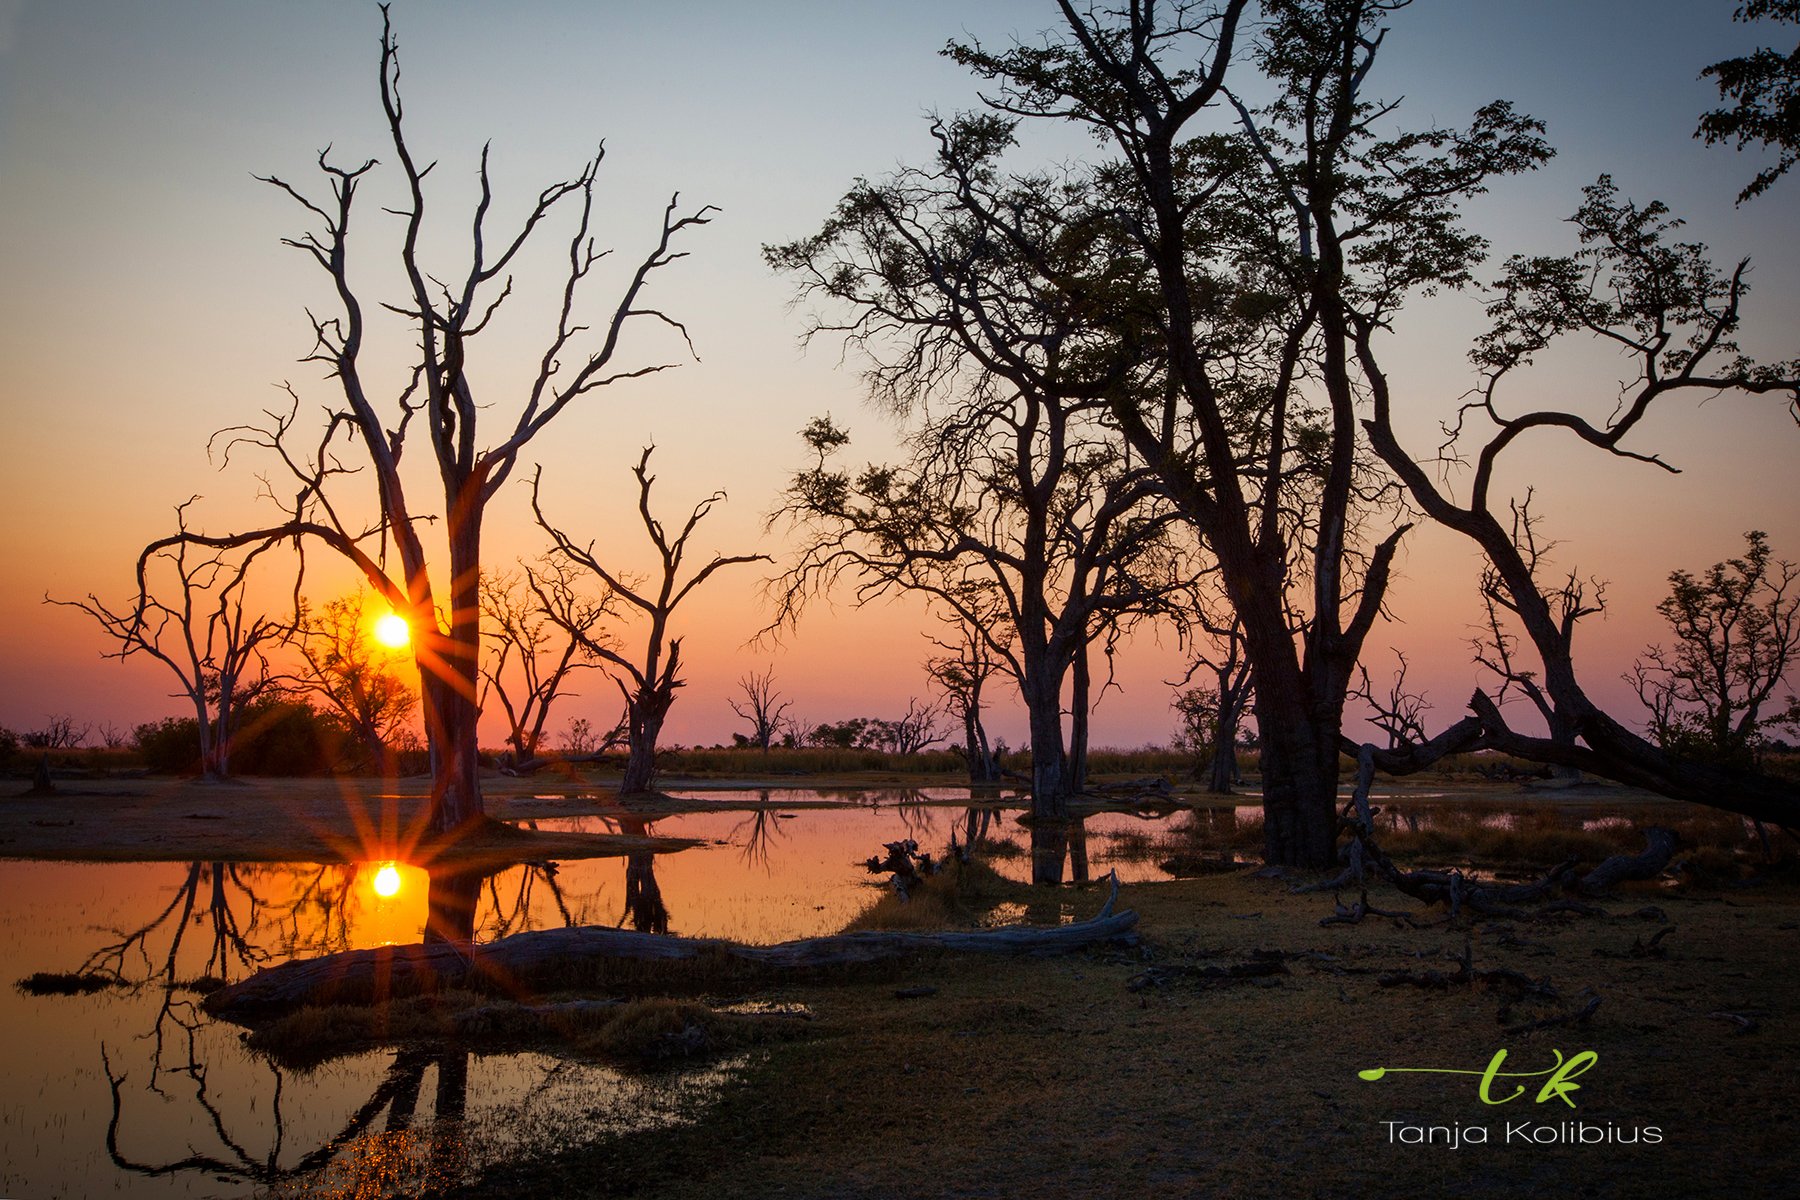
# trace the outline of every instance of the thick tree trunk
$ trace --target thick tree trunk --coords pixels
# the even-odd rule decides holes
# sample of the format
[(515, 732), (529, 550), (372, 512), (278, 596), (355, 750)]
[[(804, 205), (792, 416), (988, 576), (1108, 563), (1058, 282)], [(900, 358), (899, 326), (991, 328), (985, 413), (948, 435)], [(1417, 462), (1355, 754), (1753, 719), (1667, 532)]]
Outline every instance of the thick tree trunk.
[(1235, 739), (1222, 739), (1216, 742), (1209, 766), (1207, 788), (1209, 794), (1232, 795), (1238, 775), (1238, 766)]
[(1063, 880), (1064, 861), (1068, 851), (1069, 787), (1064, 750), (1059, 693), (1045, 694), (1046, 688), (1021, 689), (1028, 708), (1032, 761), (1032, 799), (1030, 818), (1033, 884), (1060, 884)]
[(975, 688), (962, 712), (962, 718), (965, 729), (964, 752), (969, 771), (970, 783), (976, 787), (998, 783), (1001, 779), (1001, 771), (982, 723), (980, 713), (979, 689)]
[(660, 730), (673, 698), (641, 690), (631, 701), (628, 728), (629, 750), (627, 763), (620, 787), (622, 796), (650, 792), (655, 772), (656, 749)]
[(1266, 863), (1321, 871), (1334, 865), (1338, 829), (1337, 806), (1339, 739), (1337, 726), (1322, 728), (1300, 704), (1283, 705), (1277, 697), (1264, 698), (1259, 709), (1263, 743), (1261, 765)]
[(1247, 696), (1247, 674), (1240, 666), (1237, 679), (1233, 679), (1231, 670), (1220, 670), (1218, 682), (1218, 708), (1213, 730), (1213, 752), (1208, 770), (1208, 791), (1213, 794), (1226, 795), (1233, 794), (1234, 786), (1241, 778), (1237, 754), (1237, 740)]
[(222, 725), (214, 721), (204, 696), (190, 693), (196, 711), (198, 741), (199, 763), (202, 780), (223, 780), (228, 777), (229, 760), (228, 753), (229, 748)]
[[(435, 833), (449, 832), (486, 817), (480, 784), (478, 728), (479, 584), (481, 515), (478, 499), (453, 505), (449, 518), (451, 605), (448, 635), (440, 630), (435, 613), (414, 613), (414, 631), (424, 630), (418, 656), (422, 679), (422, 700), (433, 769), (430, 826)], [(414, 595), (429, 595), (428, 589), (416, 586)]]
[(655, 756), (654, 741), (639, 739), (632, 742), (620, 787), (621, 794), (628, 795), (645, 793), (649, 791), (654, 778)]

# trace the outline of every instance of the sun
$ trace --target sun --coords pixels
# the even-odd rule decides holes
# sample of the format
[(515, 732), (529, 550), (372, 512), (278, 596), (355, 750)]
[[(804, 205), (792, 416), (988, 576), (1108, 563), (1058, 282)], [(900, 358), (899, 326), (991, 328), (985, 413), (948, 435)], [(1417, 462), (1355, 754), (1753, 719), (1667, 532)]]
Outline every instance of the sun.
[(402, 880), (396, 864), (392, 862), (386, 862), (381, 865), (373, 878), (372, 887), (377, 896), (388, 898), (395, 896), (401, 890)]
[(410, 627), (406, 619), (396, 613), (390, 612), (379, 618), (375, 623), (373, 629), (373, 636), (378, 643), (389, 648), (397, 649), (406, 647), (410, 642)]

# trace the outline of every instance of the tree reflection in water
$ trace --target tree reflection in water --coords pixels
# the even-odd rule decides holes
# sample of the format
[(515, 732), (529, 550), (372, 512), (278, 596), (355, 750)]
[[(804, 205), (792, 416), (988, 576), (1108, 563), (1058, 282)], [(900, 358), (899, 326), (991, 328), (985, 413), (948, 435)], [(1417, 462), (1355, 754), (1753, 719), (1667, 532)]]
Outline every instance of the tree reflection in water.
[[(260, 1056), (254, 1062), (268, 1072), (267, 1104), (222, 1104), (212, 1092), (202, 1042), (210, 1023), (189, 994), (213, 980), (229, 981), (280, 958), (304, 957), (346, 949), (359, 905), (356, 865), (247, 865), (197, 862), (188, 865), (173, 899), (141, 927), (125, 932), (87, 957), (80, 971), (104, 975), (132, 993), (158, 988), (162, 995), (149, 1035), (147, 1092), (170, 1100), (169, 1076), (185, 1079), (200, 1127), (209, 1129), (218, 1147), (161, 1162), (129, 1156), (121, 1149), (121, 1130), (127, 1123), (127, 1070), (117, 1069), (104, 1040), (99, 1053), (112, 1098), (105, 1143), (108, 1157), (118, 1169), (148, 1178), (209, 1173), (221, 1182), (270, 1187), (331, 1167), (351, 1194), (386, 1194), (389, 1189), (430, 1192), (453, 1186), (465, 1176), (470, 1156), (462, 1125), (468, 1102), (470, 1051), (460, 1048), (400, 1049), (370, 1095), (333, 1134), (296, 1157), (290, 1152), (289, 1075), (279, 1064)], [(428, 872), (424, 941), (472, 943), (484, 888), (492, 908), (488, 923), (496, 937), (536, 926), (534, 894), (547, 890), (564, 924), (578, 923), (549, 863), (519, 868), (517, 889), (499, 887), (500, 872)], [(429, 1131), (414, 1131), (427, 1069), (436, 1069)], [(197, 948), (189, 932), (206, 929), (210, 940)], [(201, 976), (192, 975), (195, 954), (201, 952)], [(246, 1084), (234, 1079), (231, 1093), (239, 1094)], [(561, 1068), (552, 1065), (539, 1087)], [(657, 894), (646, 864), (650, 895)], [(286, 892), (286, 900), (265, 899)]]
[(740, 859), (746, 864), (761, 867), (765, 874), (771, 874), (770, 847), (781, 836), (778, 817), (768, 806), (771, 802), (771, 789), (761, 789), (756, 795), (763, 806), (753, 810), (748, 818), (734, 827), (728, 836), (730, 840), (741, 845)]
[[(361, 872), (356, 864), (261, 864), (245, 868), (251, 878), (272, 883), (285, 878), (296, 879), (298, 884), (288, 889), (288, 900), (267, 902), (264, 906), (273, 924), (273, 950), (283, 958), (315, 956), (351, 948), (351, 930), (361, 909), (362, 894), (355, 886)], [(271, 895), (283, 890), (271, 886)]]
[[(655, 873), (655, 853), (650, 851), (633, 851), (626, 855), (625, 894), (618, 926), (623, 929), (628, 920), (635, 931), (664, 934), (669, 930), (670, 914), (662, 895)], [(641, 817), (621, 815), (615, 819), (621, 833), (641, 837), (650, 835), (653, 822)]]
[[(344, 1158), (349, 1195), (384, 1194), (401, 1183), (427, 1194), (461, 1182), (467, 1165), (468, 1147), (460, 1123), (466, 1108), (469, 1052), (463, 1049), (409, 1049), (396, 1052), (393, 1062), (369, 1099), (351, 1114), (336, 1134), (284, 1166), (288, 1127), (283, 1105), (285, 1071), (272, 1063), (265, 1064), (273, 1077), (272, 1099), (266, 1112), (252, 1112), (251, 1127), (269, 1147), (259, 1156), (230, 1132), (225, 1111), (209, 1093), (206, 1068), (198, 1063), (186, 1073), (194, 1084), (193, 1101), (205, 1114), (222, 1150), (218, 1153), (191, 1152), (180, 1158), (159, 1162), (130, 1158), (119, 1149), (119, 1130), (123, 1121), (125, 1072), (115, 1074), (103, 1048), (102, 1059), (112, 1096), (112, 1111), (105, 1136), (108, 1158), (121, 1170), (148, 1178), (203, 1172), (222, 1182), (240, 1182), (268, 1187), (320, 1171), (361, 1138), (357, 1152)], [(411, 1135), (426, 1068), (436, 1067), (434, 1119), (424, 1141)], [(363, 1139), (385, 1110), (384, 1138)], [(423, 1150), (422, 1176), (416, 1159)]]
[(580, 912), (572, 910), (559, 880), (559, 870), (556, 863), (528, 863), (520, 867), (516, 890), (511, 890), (510, 899), (503, 897), (499, 886), (500, 872), (487, 877), (490, 917), (483, 936), (489, 940), (514, 933), (542, 927), (533, 914), (534, 897), (540, 890), (547, 893), (564, 926), (572, 927), (586, 922), (587, 904), (583, 904)]
[[(191, 862), (169, 903), (138, 929), (113, 931), (119, 940), (102, 945), (83, 962), (76, 973), (106, 977), (134, 996), (154, 989), (160, 994), (149, 1032), (144, 1036), (152, 1045), (152, 1067), (147, 1087), (160, 1095), (161, 1075), (172, 1073), (191, 1075), (200, 1069), (195, 1038), (204, 1020), (192, 996), (214, 981), (225, 981), (235, 972), (253, 970), (269, 960), (269, 953), (252, 940), (265, 906), (248, 881), (246, 869), (237, 864)], [(204, 953), (199, 966), (184, 975), (183, 949)], [(190, 930), (205, 930), (206, 941), (198, 947), (189, 942)]]

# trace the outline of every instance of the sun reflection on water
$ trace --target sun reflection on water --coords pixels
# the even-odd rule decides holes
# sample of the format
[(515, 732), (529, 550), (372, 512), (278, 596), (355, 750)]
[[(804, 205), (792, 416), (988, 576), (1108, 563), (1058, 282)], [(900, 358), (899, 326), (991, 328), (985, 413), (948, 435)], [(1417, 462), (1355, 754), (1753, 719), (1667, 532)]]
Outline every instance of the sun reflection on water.
[(402, 878), (396, 863), (389, 861), (381, 864), (372, 879), (371, 888), (377, 896), (386, 899), (396, 897), (402, 889)]

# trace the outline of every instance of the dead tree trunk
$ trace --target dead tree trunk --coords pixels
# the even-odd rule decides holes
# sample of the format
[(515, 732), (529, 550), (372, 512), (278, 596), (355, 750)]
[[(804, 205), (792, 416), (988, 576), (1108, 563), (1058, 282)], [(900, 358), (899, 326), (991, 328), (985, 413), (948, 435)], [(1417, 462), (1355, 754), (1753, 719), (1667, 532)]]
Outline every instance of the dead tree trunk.
[(699, 958), (722, 959), (751, 973), (774, 975), (848, 967), (936, 952), (1005, 954), (1061, 952), (1131, 937), (1138, 918), (1133, 910), (1115, 911), (1117, 876), (1108, 899), (1097, 916), (1074, 924), (1048, 927), (1012, 926), (984, 930), (929, 933), (866, 931), (759, 946), (706, 938), (691, 939), (600, 927), (573, 927), (520, 933), (475, 947), (443, 942), (377, 947), (294, 961), (264, 970), (209, 995), (204, 1006), (215, 1015), (234, 1019), (267, 1017), (304, 1006), (381, 1003), (391, 999), (455, 988), (520, 993), (540, 984), (561, 986), (619, 963), (690, 963)]

